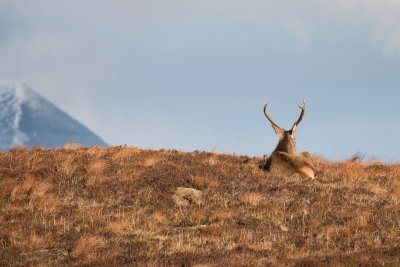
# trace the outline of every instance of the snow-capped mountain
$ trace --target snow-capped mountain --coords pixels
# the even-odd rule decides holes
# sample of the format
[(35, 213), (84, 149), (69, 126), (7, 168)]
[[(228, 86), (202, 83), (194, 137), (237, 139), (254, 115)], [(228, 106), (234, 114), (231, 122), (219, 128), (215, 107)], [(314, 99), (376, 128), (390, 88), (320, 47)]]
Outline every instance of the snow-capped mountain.
[(95, 145), (106, 146), (106, 143), (87, 128), (28, 87), (24, 84), (19, 82), (0, 82), (0, 150), (5, 150), (20, 145), (31, 147), (37, 146), (62, 147), (65, 143), (72, 142), (88, 146)]

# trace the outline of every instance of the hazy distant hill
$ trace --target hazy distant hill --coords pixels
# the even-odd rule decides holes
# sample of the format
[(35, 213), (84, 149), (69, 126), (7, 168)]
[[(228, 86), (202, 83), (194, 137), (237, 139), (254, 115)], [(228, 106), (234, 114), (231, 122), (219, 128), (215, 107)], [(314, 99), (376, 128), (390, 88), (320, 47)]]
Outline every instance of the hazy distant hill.
[(19, 82), (0, 82), (0, 149), (5, 150), (13, 147), (17, 145), (34, 146), (41, 146), (58, 147), (62, 146), (67, 142), (73, 142), (81, 144), (85, 146), (96, 145), (106, 146), (106, 143), (100, 138), (79, 122), (71, 117), (44, 98), (25, 85)]

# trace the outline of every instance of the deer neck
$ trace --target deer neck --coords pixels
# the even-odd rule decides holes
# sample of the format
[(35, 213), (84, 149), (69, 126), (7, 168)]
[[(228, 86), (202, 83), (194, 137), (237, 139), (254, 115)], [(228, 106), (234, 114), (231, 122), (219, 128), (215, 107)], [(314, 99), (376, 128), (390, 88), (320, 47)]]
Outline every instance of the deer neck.
[(290, 138), (285, 136), (285, 137), (280, 140), (277, 146), (274, 151), (275, 152), (285, 152), (291, 154), (295, 153), (296, 151), (296, 142), (294, 138)]

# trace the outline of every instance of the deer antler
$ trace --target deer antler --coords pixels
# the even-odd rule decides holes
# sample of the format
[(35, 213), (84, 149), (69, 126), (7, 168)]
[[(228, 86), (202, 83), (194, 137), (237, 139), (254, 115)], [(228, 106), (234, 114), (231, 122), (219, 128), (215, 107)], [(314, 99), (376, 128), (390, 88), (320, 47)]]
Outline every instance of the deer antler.
[(268, 103), (267, 101), (265, 105), (264, 106), (264, 110), (263, 108), (264, 114), (268, 120), (269, 120), (273, 127), (276, 132), (278, 133), (278, 130), (283, 131), (283, 130), (284, 129), (279, 126), (274, 122), (266, 111), (266, 110)]
[(306, 106), (306, 103), (304, 99), (303, 101), (303, 106), (302, 106), (297, 102), (296, 101), (297, 106), (301, 109), (301, 111), (300, 115), (298, 119), (294, 124), (292, 128), (292, 131), (295, 131), (298, 125), (301, 121), (303, 119)]

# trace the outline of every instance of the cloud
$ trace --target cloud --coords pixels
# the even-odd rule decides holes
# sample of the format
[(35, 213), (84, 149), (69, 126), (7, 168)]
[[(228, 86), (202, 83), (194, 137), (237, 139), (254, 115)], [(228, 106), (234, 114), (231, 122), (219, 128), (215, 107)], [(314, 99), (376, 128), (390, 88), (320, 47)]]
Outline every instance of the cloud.
[[(307, 0), (303, 1), (293, 0), (212, 0), (193, 1), (177, 0), (163, 1), (165, 0), (132, 1), (124, 0), (111, 2), (106, 0), (88, 0), (79, 2), (42, 0), (31, 2), (17, 0), (12, 2), (6, 1), (1, 3), (2, 17), (9, 17), (7, 24), (4, 19), (0, 19), (0, 38), (5, 27), (12, 28), (13, 24), (24, 22), (26, 31), (32, 33), (40, 28), (57, 27), (62, 31), (75, 31), (73, 34), (80, 38), (86, 35), (101, 37), (117, 35), (117, 38), (128, 38), (138, 32), (164, 26), (170, 23), (182, 23), (194, 17), (202, 17), (222, 21), (240, 21), (244, 23), (250, 23), (268, 25), (277, 25), (291, 33), (298, 43), (304, 45), (312, 41), (312, 37), (318, 35), (320, 31), (328, 30), (334, 27), (364, 27), (369, 29), (371, 41), (384, 51), (400, 53), (400, 2), (396, 0), (382, 0), (378, 1), (368, 0)], [(3, 16), (4, 12), (8, 16)]]
[(396, 0), (383, 0), (379, 1), (367, 0), (344, 0), (332, 1), (324, 0), (319, 2), (317, 10), (330, 17), (331, 23), (335, 23), (339, 24), (344, 23), (348, 26), (356, 26), (368, 29), (371, 41), (380, 49), (384, 52), (395, 55), (400, 55), (400, 2)]
[(311, 41), (311, 35), (310, 31), (308, 31), (306, 26), (305, 26), (303, 21), (297, 20), (288, 20), (285, 24), (286, 27), (288, 31), (294, 35), (295, 39), (300, 46), (300, 47), (304, 47), (309, 45)]
[(269, 24), (282, 25), (287, 30), (292, 33), (299, 43), (304, 45), (312, 41), (312, 37), (318, 35), (322, 31), (328, 31), (335, 28), (344, 29), (351, 27), (369, 31), (370, 39), (379, 49), (386, 53), (400, 55), (400, 1), (396, 0), (383, 0), (379, 1), (369, 0), (307, 0), (303, 1), (291, 0), (258, 0), (236, 1), (231, 1), (222, 1), (219, 6), (215, 6), (208, 1), (204, 2), (206, 9), (211, 10), (222, 16), (233, 18), (237, 20), (242, 20), (257, 24)]

